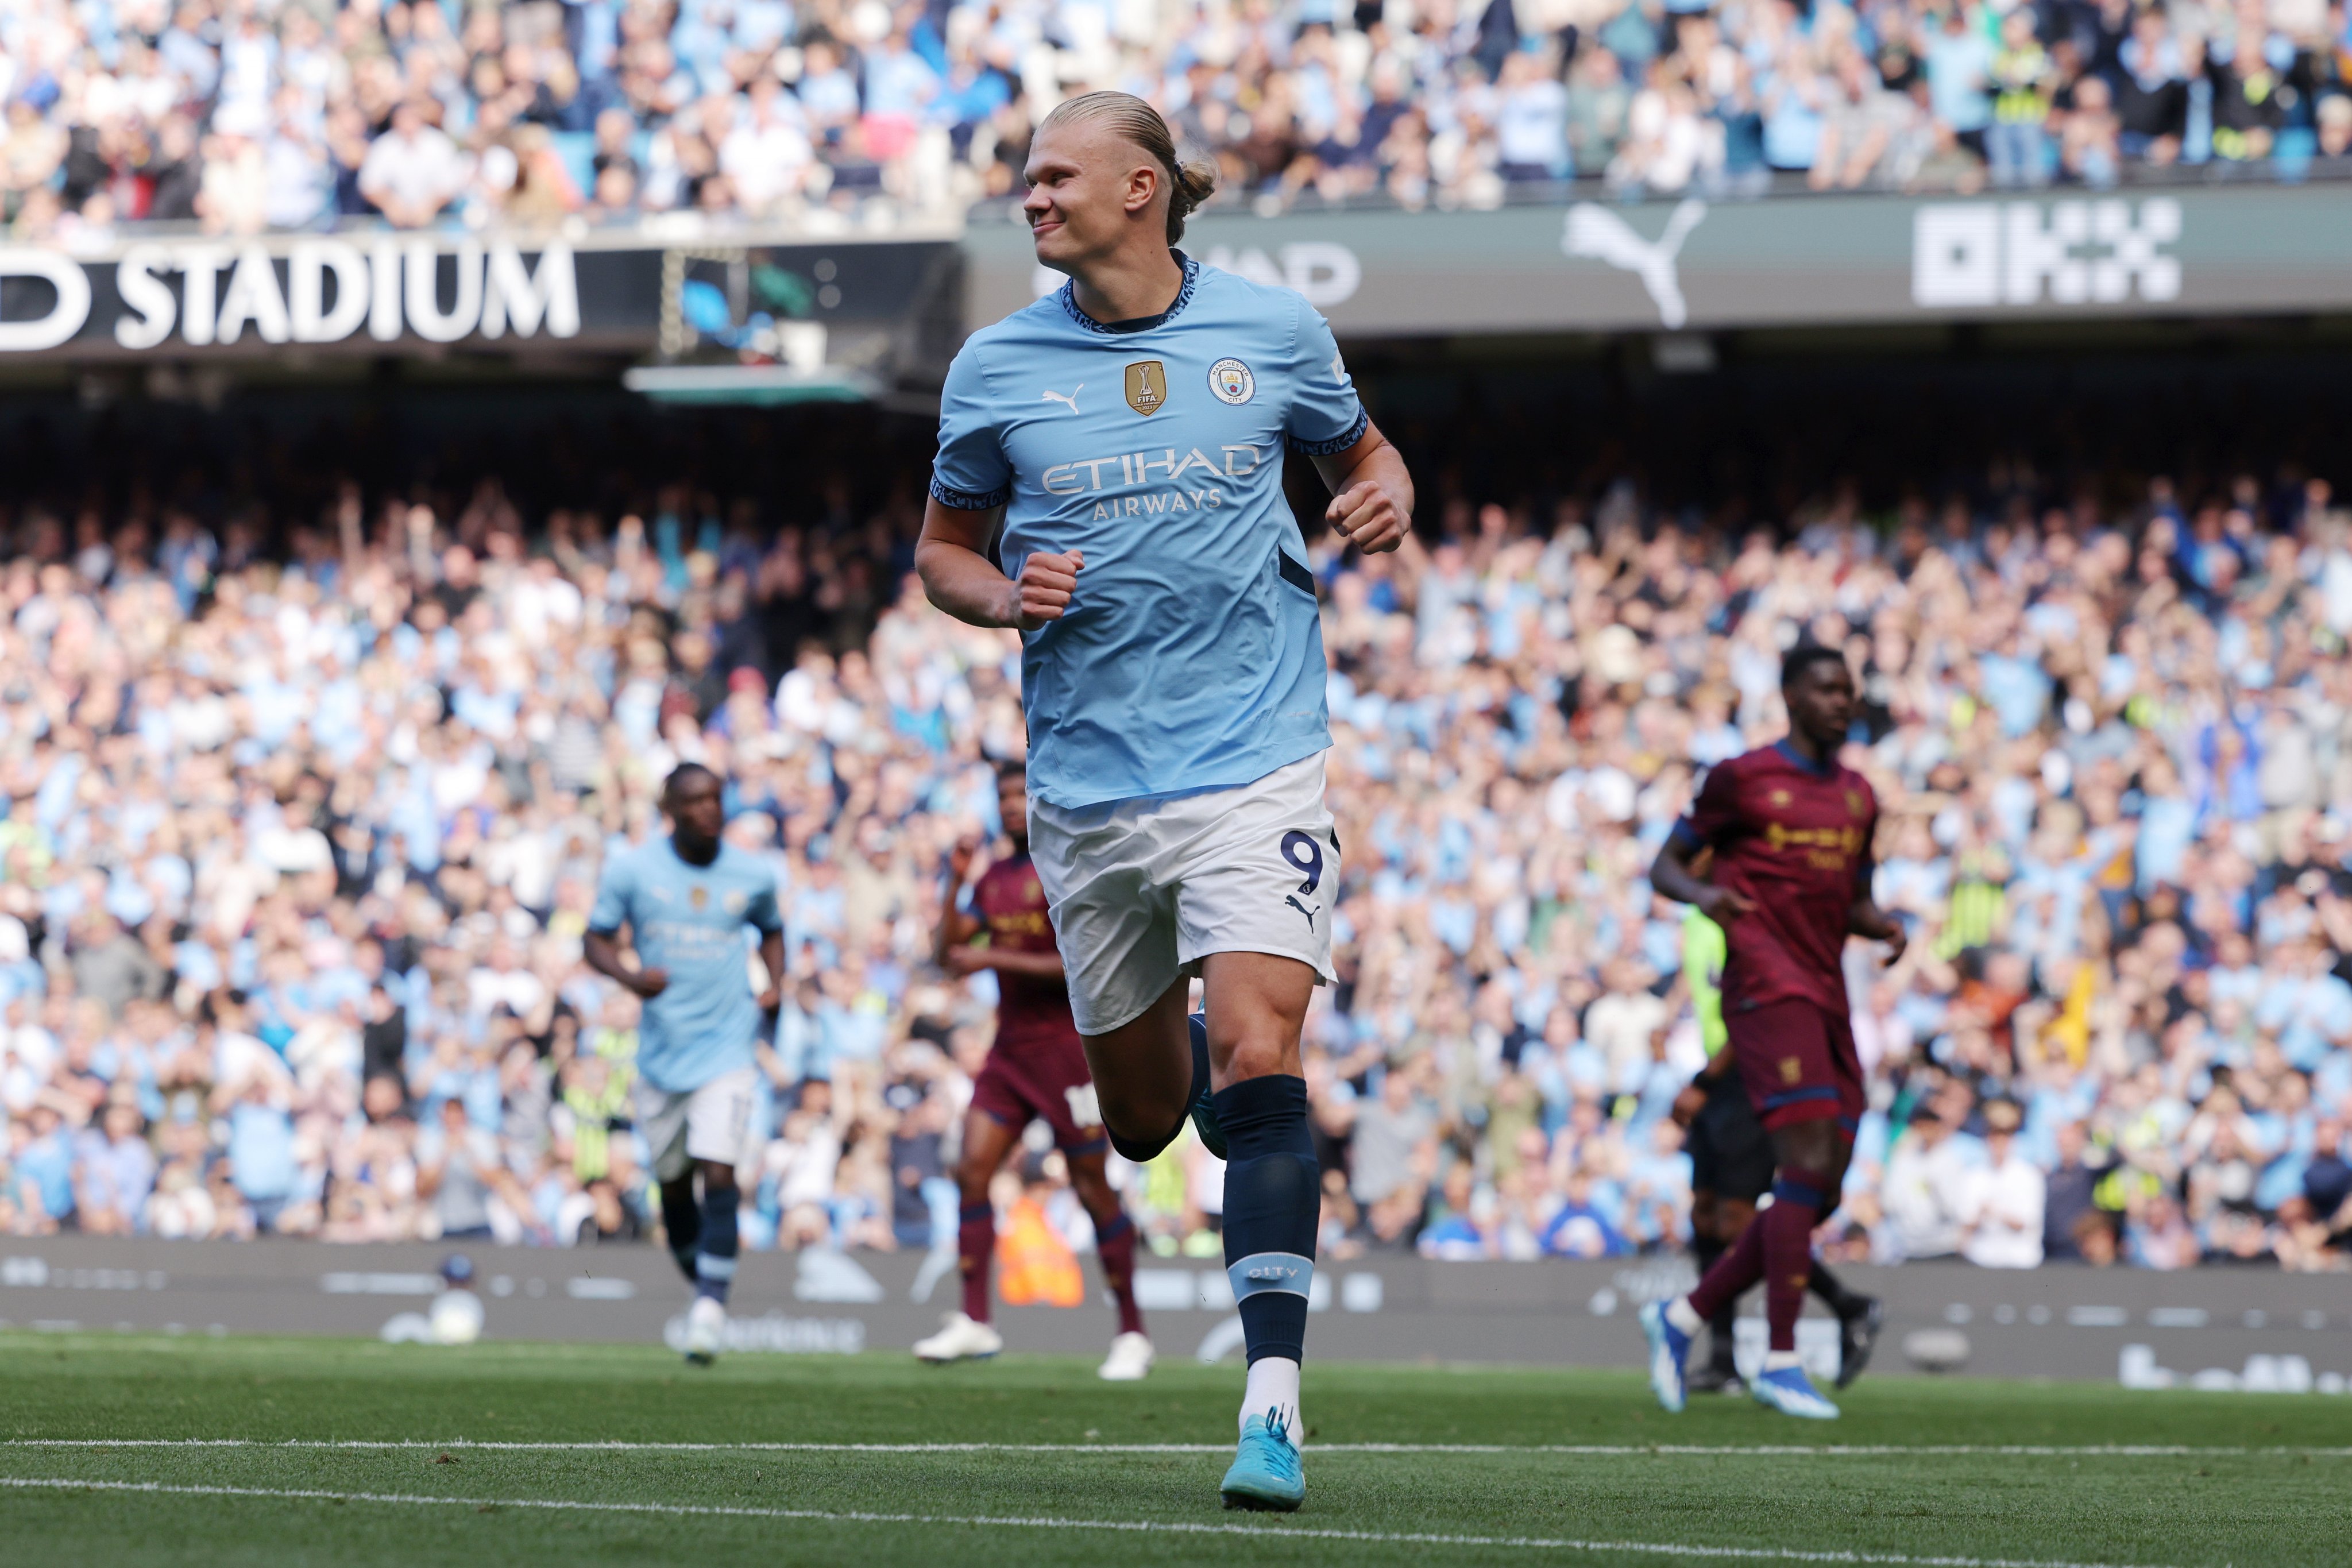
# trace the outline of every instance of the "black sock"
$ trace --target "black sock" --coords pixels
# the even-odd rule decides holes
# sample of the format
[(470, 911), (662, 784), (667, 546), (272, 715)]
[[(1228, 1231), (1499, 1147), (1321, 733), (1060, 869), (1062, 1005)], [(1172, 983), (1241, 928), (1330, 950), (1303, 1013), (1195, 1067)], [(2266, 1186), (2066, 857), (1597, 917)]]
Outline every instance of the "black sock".
[[(1737, 1299), (1726, 1304), (1709, 1321), (1710, 1332), (1709, 1363), (1717, 1369), (1729, 1373), (1735, 1367)], [(1713, 1237), (1695, 1237), (1693, 1243), (1694, 1258), (1702, 1279), (1727, 1248), (1725, 1243)]]
[(1247, 1359), (1253, 1363), (1268, 1355), (1301, 1361), (1320, 1207), (1319, 1170), (1307, 1124), (1307, 1090), (1303, 1078), (1278, 1075), (1245, 1079), (1214, 1094), (1215, 1112), (1227, 1142), (1223, 1220), (1224, 1256), (1244, 1328)]
[(694, 1181), (690, 1173), (685, 1177), (660, 1184), (659, 1194), (667, 1243), (677, 1265), (689, 1280), (696, 1279), (696, 1259), (701, 1220), (694, 1192)]
[(1807, 1289), (1822, 1300), (1834, 1314), (1842, 1318), (1850, 1316), (1861, 1308), (1865, 1299), (1848, 1290), (1822, 1263), (1816, 1259), (1811, 1262), (1807, 1283)]
[(1199, 1014), (1187, 1019), (1192, 1056), (1192, 1080), (1184, 1109), (1167, 1134), (1154, 1142), (1140, 1142), (1125, 1138), (1117, 1131), (1105, 1128), (1110, 1145), (1124, 1158), (1139, 1165), (1154, 1159), (1180, 1137), (1190, 1120), (1192, 1108), (1209, 1090), (1210, 1072), (1205, 1021)]
[(697, 1295), (709, 1296), (722, 1304), (726, 1301), (737, 1267), (739, 1246), (738, 1190), (731, 1185), (707, 1187), (703, 1199), (701, 1219), (702, 1227), (694, 1265)]

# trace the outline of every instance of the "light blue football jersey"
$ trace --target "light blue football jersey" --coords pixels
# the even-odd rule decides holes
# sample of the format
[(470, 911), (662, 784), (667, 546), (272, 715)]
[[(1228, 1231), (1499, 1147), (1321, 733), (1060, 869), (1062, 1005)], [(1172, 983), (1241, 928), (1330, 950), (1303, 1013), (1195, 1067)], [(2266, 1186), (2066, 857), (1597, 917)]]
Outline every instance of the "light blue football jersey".
[(1282, 490), (1285, 447), (1324, 456), (1355, 445), (1369, 423), (1327, 323), (1298, 294), (1201, 266), (1180, 253), (1185, 281), (1167, 314), (1111, 329), (1083, 314), (1069, 286), (969, 338), (946, 378), (931, 494), (946, 505), (973, 510), (1006, 506), (998, 564), (1014, 576), (1030, 552), (1082, 551), (1085, 561), (1065, 616), (1024, 637), (1023, 688), (1029, 731), (1028, 784), (1034, 796), (1061, 808), (1247, 784), (1328, 746), (1326, 672), (1314, 580), (1303, 563), (1305, 542)]
[(690, 1091), (730, 1071), (752, 1063), (761, 1023), (749, 976), (746, 927), (764, 935), (782, 931), (774, 872), (768, 863), (723, 842), (710, 866), (694, 866), (678, 857), (667, 835), (607, 857), (588, 924), (592, 930), (613, 932), (626, 923), (641, 963), (668, 972), (667, 988), (643, 1005), (637, 1060), (638, 1072), (652, 1085), (672, 1094)]

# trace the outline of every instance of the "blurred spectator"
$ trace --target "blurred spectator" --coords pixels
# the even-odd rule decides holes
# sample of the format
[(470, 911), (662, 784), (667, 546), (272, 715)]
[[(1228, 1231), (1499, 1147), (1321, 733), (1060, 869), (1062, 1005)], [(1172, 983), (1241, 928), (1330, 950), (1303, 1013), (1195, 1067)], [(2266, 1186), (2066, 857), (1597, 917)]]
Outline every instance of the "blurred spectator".
[[(2352, 528), (2329, 486), (2301, 471), (2073, 489), (2007, 460), (1875, 520), (1839, 491), (1791, 504), (1784, 530), (1702, 529), (1616, 479), (1484, 509), (1433, 487), (1425, 545), (1368, 562), (1309, 536), (1325, 596), (1334, 801), (1348, 861), (1333, 912), (1339, 984), (1316, 994), (1305, 1045), (1331, 1249), (1508, 1258), (1671, 1249), (1686, 1226), (1689, 1174), (1666, 1109), (1704, 1050), (1677, 982), (1678, 927), (1640, 871), (1713, 762), (1779, 733), (1778, 650), (1801, 634), (1849, 647), (1867, 701), (1848, 754), (1885, 803), (1878, 896), (1917, 924), (1909, 955), (1885, 971), (1858, 944), (1852, 994), (1872, 1092), (1833, 1242), (1878, 1257), (2345, 1268), (2352, 1105), (2352, 679), (2336, 650), (2352, 625)], [(319, 496), (320, 510), (280, 529), (198, 500), (119, 520), (12, 509), (0, 563), (0, 1222), (16, 1229), (421, 1240), (445, 1230), (568, 1246), (646, 1234), (645, 1152), (628, 1119), (635, 1002), (580, 969), (577, 942), (602, 855), (661, 830), (654, 792), (677, 760), (700, 759), (727, 777), (730, 841), (778, 866), (793, 984), (762, 1062), (758, 1152), (740, 1178), (753, 1246), (924, 1246), (987, 1030), (988, 984), (935, 973), (923, 943), (954, 842), (995, 833), (992, 760), (1022, 746), (1016, 640), (938, 616), (899, 575), (919, 514), (884, 488), (861, 497), (846, 454), (814, 469), (808, 512), (778, 528), (700, 482), (652, 486), (644, 512), (520, 501), (495, 484)], [(1117, 1175), (1155, 1249), (1213, 1256), (1217, 1167), (1195, 1148)], [(1038, 1169), (1037, 1214), (1075, 1251), (1089, 1244), (1050, 1163)], [(854, 464), (887, 475), (906, 455), (877, 447)], [(811, 445), (856, 454), (848, 424)]]
[(1962, 1202), (1966, 1238), (1960, 1249), (1969, 1261), (1986, 1268), (2023, 1268), (2037, 1267), (2042, 1260), (2047, 1182), (2046, 1174), (2021, 1153), (2017, 1146), (2021, 1116), (2015, 1104), (1998, 1100), (1985, 1106), (1984, 1163), (1969, 1174)]
[(426, 121), (424, 110), (414, 101), (404, 101), (393, 112), (390, 132), (372, 142), (358, 174), (358, 191), (398, 227), (427, 226), (464, 186), (469, 175), (469, 162), (446, 134)]
[(791, 6), (775, 0), (572, 6), (554, 26), (545, 7), (448, 11), (409, 4), (272, 9), (193, 4), (45, 11), (46, 55), (72, 68), (16, 72), (0, 139), (0, 213), (21, 234), (102, 237), (121, 222), (197, 220), (230, 235), (378, 214), (404, 229), (442, 221), (541, 223), (575, 213), (609, 223), (671, 210), (724, 222), (871, 203), (931, 211), (1013, 195), (1033, 126), (1063, 96), (1106, 85), (1143, 93), (1222, 166), (1230, 200), (1492, 205), (1520, 187), (1575, 177), (1629, 192), (1752, 195), (1770, 187), (1973, 189), (1990, 157), (1997, 184), (2111, 185), (2137, 163), (2271, 167), (2286, 179), (2352, 153), (2342, 7), (1998, 7), (1958, 0), (1867, 0), (1817, 8), (1592, 0), (1553, 10), (1235, 11), (1198, 0), (1125, 14), (1093, 6)]

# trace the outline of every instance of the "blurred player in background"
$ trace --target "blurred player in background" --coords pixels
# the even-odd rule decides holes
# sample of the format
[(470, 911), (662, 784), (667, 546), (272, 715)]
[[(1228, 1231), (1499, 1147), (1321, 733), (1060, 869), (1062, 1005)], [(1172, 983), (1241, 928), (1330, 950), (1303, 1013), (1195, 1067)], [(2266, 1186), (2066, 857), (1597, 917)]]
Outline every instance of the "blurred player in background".
[[(1815, 1224), (1835, 1207), (1865, 1102), (1841, 959), (1849, 934), (1883, 942), (1899, 957), (1906, 940), (1902, 927), (1875, 905), (1870, 892), (1877, 806), (1867, 781), (1836, 761), (1855, 712), (1855, 682), (1840, 651), (1805, 643), (1787, 654), (1780, 680), (1791, 731), (1780, 743), (1723, 762), (1709, 773), (1688, 817), (1675, 827), (1652, 866), (1652, 886), (1665, 896), (1692, 905), (1724, 930), (1727, 948), (1721, 988), (1727, 1038), (1747, 1096), (1773, 1144), (1772, 1200), (1686, 1297), (1643, 1307), (1654, 1387), (1667, 1410), (1684, 1407), (1687, 1351), (1699, 1330), (1760, 1279), (1766, 1283), (1769, 1351), (1749, 1393), (1761, 1403), (1799, 1417), (1834, 1419), (1839, 1410), (1813, 1388), (1795, 1352), (1795, 1325), (1814, 1269), (1810, 1241)], [(1714, 852), (1708, 878), (1697, 876), (1690, 863), (1703, 849)]]
[(959, 1244), (963, 1303), (939, 1332), (914, 1346), (918, 1358), (935, 1363), (995, 1355), (1003, 1344), (992, 1323), (990, 1278), (997, 1235), (990, 1185), (1032, 1120), (1046, 1122), (1067, 1163), (1072, 1187), (1095, 1226), (1097, 1252), (1118, 1316), (1118, 1329), (1097, 1375), (1108, 1381), (1137, 1381), (1147, 1374), (1154, 1356), (1132, 1291), (1137, 1234), (1105, 1172), (1108, 1145), (1071, 1007), (1064, 968), (1048, 918), (1045, 897), (1029, 853), (1025, 766), (1011, 761), (998, 769), (999, 806), (1014, 853), (988, 866), (973, 888), (971, 912), (955, 908), (953, 899), (971, 875), (974, 847), (961, 844), (951, 852), (950, 900), (934, 939), (940, 966), (957, 976), (992, 970), (1000, 988), (994, 1044), (974, 1086), (956, 1173), (961, 1203)]
[[(1685, 1150), (1691, 1160), (1693, 1254), (1699, 1274), (1705, 1275), (1755, 1218), (1758, 1199), (1772, 1186), (1775, 1161), (1771, 1138), (1753, 1111), (1737, 1069), (1723, 1015), (1721, 983), (1727, 949), (1724, 929), (1694, 906), (1683, 921), (1683, 967), (1685, 984), (1709, 1059), (1677, 1098), (1672, 1114), (1686, 1131)], [(1878, 1300), (1846, 1290), (1824, 1265), (1814, 1259), (1807, 1285), (1838, 1317), (1841, 1328), (1840, 1388), (1851, 1384), (1866, 1364), (1884, 1315)], [(1710, 1359), (1685, 1378), (1690, 1392), (1739, 1392), (1735, 1356), (1737, 1298), (1727, 1300), (1710, 1321)], [(1703, 876), (1706, 851), (1693, 859)]]
[[(930, 495), (915, 561), (931, 602), (968, 623), (1022, 630), (1033, 845), (1112, 1146), (1139, 1163), (1157, 1156), (1192, 1120), (1224, 1166), (1223, 1249), (1250, 1362), (1235, 1458), (1220, 1486), (1226, 1507), (1295, 1510), (1304, 1499), (1299, 1381), (1321, 1198), (1299, 1043), (1313, 988), (1333, 979), (1330, 929), (1341, 855), (1323, 792), (1329, 736), (1318, 588), (1282, 485), (1286, 449), (1309, 457), (1333, 497), (1324, 515), (1340, 538), (1366, 552), (1395, 550), (1409, 531), (1413, 489), (1401, 456), (1369, 421), (1326, 321), (1297, 294), (1202, 266), (1175, 249), (1186, 215), (1213, 191), (1215, 165), (1180, 163), (1167, 122), (1140, 98), (1105, 90), (1066, 99), (1045, 119), (1028, 151), (1024, 207), (1038, 262), (1070, 278), (1065, 288), (968, 338), (947, 375)], [(1188, 984), (1197, 974), (1206, 994), (1203, 1027), (1187, 1019)]]
[[(673, 831), (606, 858), (583, 942), (585, 962), (641, 997), (635, 1120), (652, 1154), (669, 1247), (696, 1289), (687, 1320), (687, 1360), (707, 1365), (722, 1348), (726, 1304), (739, 1254), (737, 1166), (745, 1158), (762, 1016), (775, 1011), (786, 970), (775, 876), (767, 863), (721, 840), (726, 819), (720, 781), (710, 769), (688, 762), (667, 775), (661, 802)], [(756, 931), (766, 983), (759, 995), (752, 991), (744, 933)], [(618, 943), (625, 925), (639, 965), (628, 966)]]

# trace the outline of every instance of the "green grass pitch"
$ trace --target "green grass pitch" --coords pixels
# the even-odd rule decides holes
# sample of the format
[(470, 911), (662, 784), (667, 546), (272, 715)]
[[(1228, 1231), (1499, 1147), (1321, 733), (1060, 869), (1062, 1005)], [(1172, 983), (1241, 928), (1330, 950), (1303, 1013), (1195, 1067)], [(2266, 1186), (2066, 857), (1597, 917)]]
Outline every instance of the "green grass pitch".
[(453, 1350), (328, 1341), (149, 1339), (1, 1333), (0, 1562), (47, 1568), (157, 1563), (603, 1563), (1113, 1564), (1639, 1564), (1756, 1562), (2263, 1566), (2352, 1563), (2352, 1400), (1951, 1381), (1867, 1380), (1848, 1393), (1843, 1422), (1801, 1424), (1736, 1399), (1701, 1398), (1679, 1418), (1657, 1411), (1637, 1376), (1617, 1373), (1309, 1365), (1307, 1508), (1288, 1519), (1222, 1512), (1215, 1489), (1232, 1443), (1239, 1368), (1164, 1364), (1142, 1385), (1102, 1385), (1081, 1359), (1021, 1357), (936, 1370), (888, 1353), (828, 1360), (740, 1355), (697, 1372), (656, 1348), (496, 1344)]

